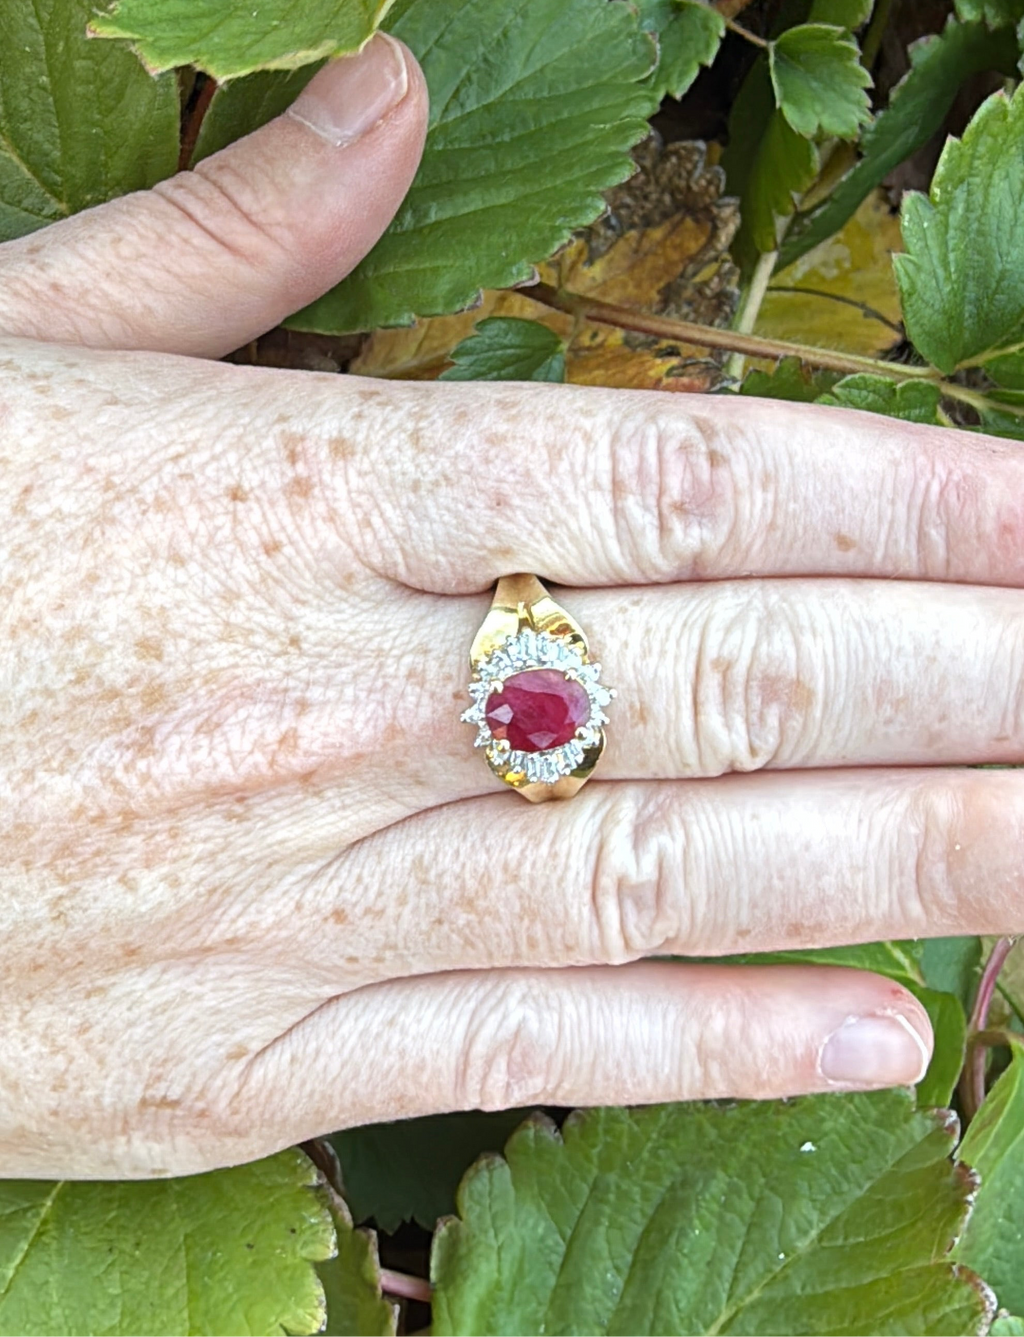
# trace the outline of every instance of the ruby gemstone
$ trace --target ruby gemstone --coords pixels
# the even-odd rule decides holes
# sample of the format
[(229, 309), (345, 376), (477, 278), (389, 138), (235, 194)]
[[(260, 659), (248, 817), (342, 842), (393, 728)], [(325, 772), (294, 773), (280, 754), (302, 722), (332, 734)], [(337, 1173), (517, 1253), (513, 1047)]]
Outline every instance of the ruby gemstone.
[(573, 739), (578, 728), (587, 722), (591, 712), (590, 698), (583, 685), (553, 669), (537, 669), (520, 672), (506, 679), (501, 689), (491, 693), (487, 700), (486, 713), (487, 723), (495, 739), (508, 741), (513, 750), (536, 752), (561, 746)]

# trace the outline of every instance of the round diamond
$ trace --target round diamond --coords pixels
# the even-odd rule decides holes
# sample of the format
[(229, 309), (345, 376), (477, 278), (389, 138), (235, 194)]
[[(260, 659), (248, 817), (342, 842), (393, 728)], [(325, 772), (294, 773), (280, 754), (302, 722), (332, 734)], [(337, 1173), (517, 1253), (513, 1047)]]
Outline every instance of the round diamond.
[(586, 687), (553, 669), (538, 669), (516, 673), (506, 678), (500, 690), (494, 692), (487, 698), (486, 720), (494, 739), (507, 739), (512, 749), (534, 753), (561, 746), (574, 738), (578, 728), (587, 722), (591, 713), (591, 703)]

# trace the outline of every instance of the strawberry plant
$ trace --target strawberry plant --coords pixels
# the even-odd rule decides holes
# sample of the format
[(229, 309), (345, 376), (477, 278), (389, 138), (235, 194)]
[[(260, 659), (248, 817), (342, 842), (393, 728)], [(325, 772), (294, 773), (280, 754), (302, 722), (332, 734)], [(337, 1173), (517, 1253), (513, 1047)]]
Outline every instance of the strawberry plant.
[[(280, 113), (325, 59), (355, 50), (381, 25), (419, 56), (431, 93), (430, 129), (418, 177), (387, 233), (349, 278), (286, 322), (294, 337), (327, 339), (350, 375), (565, 381), (800, 399), (1024, 441), (1024, 95), (1019, 86), (1024, 0), (954, 0), (904, 40), (893, 0), (318, 0), (309, 3), (157, 0), (5, 0), (0, 12), (0, 239), (10, 239), (184, 169)], [(1024, 977), (1007, 941), (967, 937), (776, 954), (744, 961), (814, 960), (880, 971), (913, 991), (929, 1011), (937, 1038), (932, 1064), (917, 1089), (753, 1103), (456, 1114), (335, 1132), (261, 1162), (189, 1178), (146, 1183), (0, 1182), (0, 1333), (386, 1333), (431, 1325), (436, 1333), (1021, 1333), (1024, 1313)], [(916, 189), (890, 185), (910, 171), (966, 98), (971, 110)], [(710, 143), (671, 130), (692, 122), (713, 86), (728, 102)]]

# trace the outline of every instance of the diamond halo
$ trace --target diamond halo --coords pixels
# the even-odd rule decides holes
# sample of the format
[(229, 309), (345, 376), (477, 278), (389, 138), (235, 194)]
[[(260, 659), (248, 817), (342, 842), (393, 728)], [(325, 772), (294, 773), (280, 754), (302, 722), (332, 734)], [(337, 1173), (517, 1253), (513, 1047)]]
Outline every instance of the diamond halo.
[[(533, 783), (554, 784), (580, 767), (588, 750), (601, 747), (603, 725), (609, 721), (604, 711), (615, 695), (615, 691), (600, 684), (601, 664), (589, 663), (568, 637), (554, 636), (527, 628), (508, 637), (478, 663), (468, 689), (473, 703), (459, 718), (477, 727), (475, 746), (485, 748), (485, 755), (492, 771), (511, 784)], [(586, 691), (590, 704), (589, 718), (577, 729), (575, 737), (560, 746), (534, 752), (516, 750), (505, 740), (495, 738), (486, 719), (488, 698), (511, 676), (532, 669), (552, 669), (579, 683)]]

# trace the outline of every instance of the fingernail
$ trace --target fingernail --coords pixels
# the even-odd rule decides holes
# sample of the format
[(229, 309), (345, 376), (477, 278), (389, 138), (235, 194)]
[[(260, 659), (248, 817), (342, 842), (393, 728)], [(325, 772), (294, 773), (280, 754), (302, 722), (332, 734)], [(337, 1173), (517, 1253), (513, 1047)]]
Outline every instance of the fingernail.
[(402, 46), (386, 34), (378, 32), (360, 52), (328, 63), (308, 84), (287, 113), (336, 147), (352, 143), (370, 130), (404, 98), (409, 84), (408, 71)]
[(819, 1067), (823, 1076), (833, 1082), (868, 1087), (877, 1087), (914, 1084), (922, 1078), (929, 1062), (929, 1051), (923, 1039), (907, 1019), (899, 1013), (850, 1018), (826, 1040), (819, 1057)]

